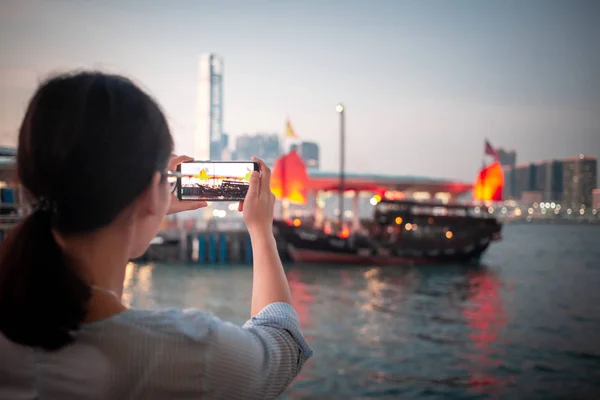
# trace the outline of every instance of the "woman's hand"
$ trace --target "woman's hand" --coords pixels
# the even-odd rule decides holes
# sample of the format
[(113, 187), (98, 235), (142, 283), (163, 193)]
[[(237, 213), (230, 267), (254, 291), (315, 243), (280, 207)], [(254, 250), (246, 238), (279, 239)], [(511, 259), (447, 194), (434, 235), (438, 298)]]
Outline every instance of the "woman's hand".
[[(174, 193), (169, 209), (167, 213), (168, 215), (184, 211), (194, 210), (206, 207), (207, 203), (204, 201), (180, 201)], [(176, 171), (179, 164), (189, 161), (193, 161), (194, 159), (190, 157), (186, 156), (178, 156), (173, 154), (168, 167), (169, 171)]]
[(254, 170), (251, 175), (248, 192), (243, 202), (240, 202), (238, 209), (243, 212), (243, 217), (250, 234), (265, 234), (272, 235), (275, 197), (270, 188), (271, 171), (263, 161), (253, 157), (253, 160), (258, 162), (260, 167), (260, 173)]

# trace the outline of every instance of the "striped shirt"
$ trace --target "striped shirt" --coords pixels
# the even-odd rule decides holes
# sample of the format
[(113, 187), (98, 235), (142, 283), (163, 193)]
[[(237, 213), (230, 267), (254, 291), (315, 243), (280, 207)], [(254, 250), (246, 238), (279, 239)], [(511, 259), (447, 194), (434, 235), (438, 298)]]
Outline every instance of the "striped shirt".
[(284, 303), (272, 303), (241, 327), (221, 320), (204, 311), (172, 309), (161, 311), (126, 310), (107, 319), (83, 325), (74, 344), (55, 352), (47, 352), (13, 344), (0, 334), (0, 399), (38, 399), (42, 400), (99, 399), (274, 399), (294, 380), (312, 351), (301, 332), (297, 313), (291, 305)]

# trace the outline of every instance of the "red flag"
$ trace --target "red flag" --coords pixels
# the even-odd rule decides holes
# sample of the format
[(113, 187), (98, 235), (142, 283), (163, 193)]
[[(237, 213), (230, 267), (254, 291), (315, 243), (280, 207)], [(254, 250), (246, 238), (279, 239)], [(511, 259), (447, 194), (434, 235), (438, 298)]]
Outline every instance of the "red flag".
[(499, 154), (497, 153), (487, 139), (486, 141), (485, 139), (485, 154), (488, 155), (489, 155), (497, 159), (498, 157), (499, 159)]

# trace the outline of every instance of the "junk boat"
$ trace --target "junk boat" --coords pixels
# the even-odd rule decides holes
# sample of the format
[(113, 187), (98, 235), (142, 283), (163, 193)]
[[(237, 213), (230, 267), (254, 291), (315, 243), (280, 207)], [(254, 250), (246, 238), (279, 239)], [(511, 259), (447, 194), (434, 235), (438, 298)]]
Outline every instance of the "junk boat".
[(298, 263), (322, 263), (391, 265), (460, 262), (477, 262), (491, 243), (501, 239), (501, 225), (497, 219), (485, 213), (479, 213), (475, 205), (450, 205), (409, 201), (382, 200), (375, 207), (373, 219), (369, 224), (346, 235), (329, 234), (319, 228), (275, 220), (274, 226), (279, 250), (282, 256)]

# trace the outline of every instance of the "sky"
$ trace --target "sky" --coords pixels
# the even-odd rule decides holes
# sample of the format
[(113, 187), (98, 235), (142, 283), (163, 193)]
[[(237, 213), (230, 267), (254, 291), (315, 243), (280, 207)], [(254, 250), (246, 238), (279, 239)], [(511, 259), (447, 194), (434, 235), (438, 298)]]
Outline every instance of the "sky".
[(494, 145), (517, 150), (519, 163), (585, 154), (600, 157), (600, 2), (593, 0), (498, 0), (409, 1), (397, 0), (281, 0), (277, 1), (125, 0), (0, 0), (0, 144), (13, 144), (24, 110), (38, 82), (53, 73), (84, 67), (126, 74), (151, 93), (164, 108), (177, 143), (194, 132), (199, 54), (210, 52), (219, 54), (224, 60), (224, 131), (233, 135), (258, 132), (283, 132), (288, 117), (300, 138), (320, 143), (322, 169), (335, 172), (339, 164), (339, 125), (335, 105), (342, 101), (346, 111), (346, 170), (353, 172), (426, 176), (473, 181), (481, 165), (485, 137)]

